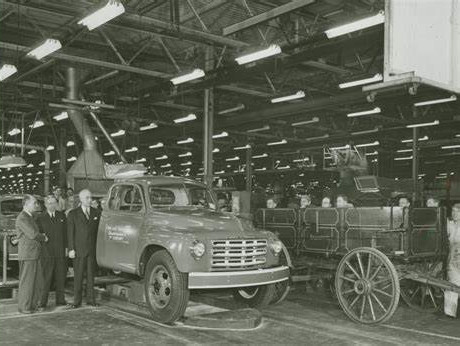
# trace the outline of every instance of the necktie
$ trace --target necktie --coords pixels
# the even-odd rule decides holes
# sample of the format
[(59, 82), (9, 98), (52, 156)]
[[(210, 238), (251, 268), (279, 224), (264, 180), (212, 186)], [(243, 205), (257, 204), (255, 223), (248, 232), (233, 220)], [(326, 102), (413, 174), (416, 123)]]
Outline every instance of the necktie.
[(88, 208), (85, 208), (84, 211), (84, 213), (87, 219), (89, 219), (89, 212)]

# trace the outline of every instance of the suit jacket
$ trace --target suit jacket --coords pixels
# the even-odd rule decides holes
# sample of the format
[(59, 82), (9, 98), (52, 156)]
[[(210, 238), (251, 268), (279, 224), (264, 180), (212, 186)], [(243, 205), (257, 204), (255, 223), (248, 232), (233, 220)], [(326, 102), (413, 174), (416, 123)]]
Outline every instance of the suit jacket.
[(67, 219), (67, 225), (68, 245), (69, 251), (74, 249), (76, 253), (76, 257), (95, 256), (95, 253), (98, 227), (100, 218), (100, 214), (98, 210), (91, 207), (89, 219), (87, 219), (81, 207), (77, 207), (69, 212)]
[(35, 260), (39, 258), (41, 249), (41, 242), (45, 242), (45, 235), (40, 233), (39, 228), (33, 217), (23, 210), (17, 217), (15, 226), (17, 234), (18, 241), (18, 260)]
[(54, 219), (51, 218), (48, 212), (44, 211), (37, 220), (40, 232), (46, 234), (48, 238), (48, 242), (44, 243), (42, 246), (41, 257), (46, 258), (54, 257), (55, 258), (64, 258), (66, 254), (65, 253), (65, 249), (67, 245), (67, 235), (66, 218), (64, 212), (56, 211)]

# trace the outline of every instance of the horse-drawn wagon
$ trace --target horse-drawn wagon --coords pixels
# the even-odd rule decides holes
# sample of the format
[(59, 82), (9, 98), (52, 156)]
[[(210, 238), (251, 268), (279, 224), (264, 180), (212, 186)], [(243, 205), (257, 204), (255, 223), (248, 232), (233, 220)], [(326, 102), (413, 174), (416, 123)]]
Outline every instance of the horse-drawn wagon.
[[(454, 285), (445, 280), (445, 265), (448, 249), (445, 209), (441, 208), (415, 208), (411, 209), (395, 207), (358, 207), (356, 208), (310, 208), (297, 210), (293, 209), (261, 209), (256, 212), (254, 220), (256, 226), (276, 233), (286, 246), (286, 261), (290, 264), (292, 281), (313, 280), (320, 278), (328, 278), (333, 280), (332, 288), (335, 292), (340, 305), (348, 317), (357, 322), (368, 324), (381, 323), (391, 318), (397, 308), (400, 296), (411, 308), (426, 311), (437, 311), (442, 305), (444, 289), (460, 292), (460, 287)], [(278, 287), (287, 291), (288, 286)]]

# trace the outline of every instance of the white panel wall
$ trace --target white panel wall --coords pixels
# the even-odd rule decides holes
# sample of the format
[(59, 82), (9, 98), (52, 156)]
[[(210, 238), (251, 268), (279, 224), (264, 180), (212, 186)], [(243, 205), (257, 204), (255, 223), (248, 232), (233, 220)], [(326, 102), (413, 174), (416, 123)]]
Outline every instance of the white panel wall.
[(386, 9), (385, 38), (385, 80), (392, 79), (392, 75), (412, 72), (417, 76), (445, 85), (454, 90), (460, 90), (460, 0), (387, 0)]

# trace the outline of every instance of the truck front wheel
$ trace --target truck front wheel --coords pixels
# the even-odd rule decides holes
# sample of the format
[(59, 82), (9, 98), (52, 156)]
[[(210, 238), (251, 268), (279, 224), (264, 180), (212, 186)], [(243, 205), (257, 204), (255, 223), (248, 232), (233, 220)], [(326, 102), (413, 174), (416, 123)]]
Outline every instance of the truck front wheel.
[(153, 320), (163, 323), (172, 323), (182, 317), (186, 309), (189, 298), (189, 293), (187, 279), (187, 274), (179, 272), (172, 257), (167, 251), (161, 250), (153, 254), (147, 263), (145, 279), (145, 295)]
[(236, 301), (244, 304), (250, 307), (257, 308), (263, 308), (269, 305), (272, 300), (274, 299), (276, 290), (275, 289), (275, 284), (268, 284), (270, 285), (255, 286), (238, 288), (233, 290), (233, 296)]

